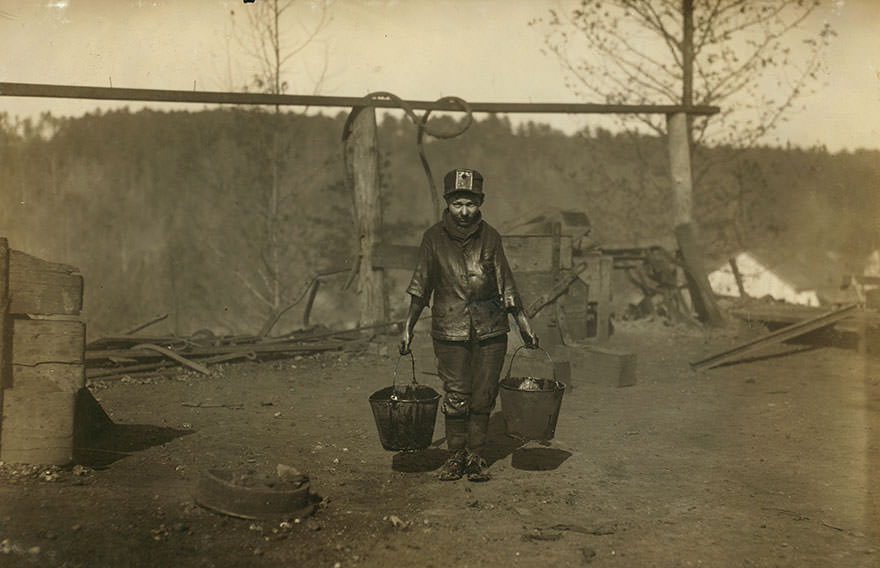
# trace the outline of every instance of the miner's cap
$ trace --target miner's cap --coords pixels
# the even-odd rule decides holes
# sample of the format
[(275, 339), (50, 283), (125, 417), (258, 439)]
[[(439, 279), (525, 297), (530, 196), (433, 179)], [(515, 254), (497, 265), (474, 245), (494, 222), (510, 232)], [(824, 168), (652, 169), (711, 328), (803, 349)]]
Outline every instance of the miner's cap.
[(476, 170), (464, 168), (459, 168), (449, 171), (444, 177), (444, 197), (459, 193), (470, 193), (483, 197), (483, 176)]

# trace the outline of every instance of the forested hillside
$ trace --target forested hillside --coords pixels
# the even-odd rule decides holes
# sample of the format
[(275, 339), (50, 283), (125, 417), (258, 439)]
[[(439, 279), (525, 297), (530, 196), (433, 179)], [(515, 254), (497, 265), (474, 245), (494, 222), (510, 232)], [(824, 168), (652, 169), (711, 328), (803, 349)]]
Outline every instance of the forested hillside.
[[(351, 259), (356, 248), (350, 197), (344, 185), (341, 152), (342, 114), (334, 118), (238, 109), (193, 112), (121, 111), (70, 118), (43, 117), (38, 123), (20, 122), (0, 114), (0, 235), (7, 236), (13, 248), (81, 268), (86, 280), (86, 315), (91, 335), (119, 331), (156, 313), (169, 312), (168, 331), (186, 334), (200, 328), (240, 332), (256, 331), (267, 316), (256, 290), (268, 238), (272, 176), (279, 180), (283, 243), (281, 280), (294, 298), (312, 274)], [(668, 242), (672, 224), (664, 139), (588, 130), (571, 137), (539, 124), (514, 129), (507, 120), (491, 116), (479, 119), (461, 137), (427, 143), (426, 150), (438, 185), (444, 172), (459, 165), (478, 168), (486, 178), (485, 218), (497, 226), (548, 206), (584, 210), (592, 220), (595, 240), (617, 244)], [(720, 258), (736, 249), (760, 243), (811, 250), (831, 250), (855, 260), (879, 244), (876, 214), (880, 209), (880, 152), (828, 153), (821, 149), (699, 149), (694, 160), (697, 181), (694, 212), (708, 255)], [(415, 147), (415, 129), (406, 118), (380, 117), (380, 140), (385, 240), (415, 245), (420, 232), (433, 222), (428, 187)], [(297, 324), (295, 312), (276, 331)]]

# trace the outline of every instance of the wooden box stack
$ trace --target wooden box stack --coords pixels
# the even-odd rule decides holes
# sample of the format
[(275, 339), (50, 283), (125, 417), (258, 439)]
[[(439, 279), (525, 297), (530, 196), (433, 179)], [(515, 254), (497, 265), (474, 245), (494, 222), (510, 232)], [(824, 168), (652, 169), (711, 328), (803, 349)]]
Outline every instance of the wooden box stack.
[(0, 385), (2, 389), (2, 410), (0, 414), (0, 461), (16, 463), (64, 464), (72, 461), (75, 406), (77, 395), (84, 386), (84, 354), (85, 327), (78, 317), (82, 307), (82, 278), (73, 267), (44, 261), (9, 248), (6, 239), (0, 238), (0, 307), (0, 325), (4, 342), (0, 351)]

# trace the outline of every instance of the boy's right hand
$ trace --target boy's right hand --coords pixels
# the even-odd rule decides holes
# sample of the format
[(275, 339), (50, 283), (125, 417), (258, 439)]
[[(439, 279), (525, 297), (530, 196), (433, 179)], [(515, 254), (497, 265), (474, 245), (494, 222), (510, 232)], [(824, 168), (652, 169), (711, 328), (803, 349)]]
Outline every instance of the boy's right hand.
[(399, 350), (400, 354), (403, 355), (409, 354), (411, 350), (412, 335), (408, 327), (405, 327), (401, 335)]

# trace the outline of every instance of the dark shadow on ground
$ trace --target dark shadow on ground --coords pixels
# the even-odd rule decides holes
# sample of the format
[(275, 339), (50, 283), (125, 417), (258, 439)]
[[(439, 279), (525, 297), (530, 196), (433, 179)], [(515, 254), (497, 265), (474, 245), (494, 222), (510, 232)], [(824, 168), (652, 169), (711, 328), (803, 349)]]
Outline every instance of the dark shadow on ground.
[(105, 467), (135, 452), (170, 442), (176, 438), (192, 433), (194, 431), (142, 424), (131, 425), (114, 423), (91, 393), (88, 388), (81, 388), (76, 395), (74, 423), (74, 463), (97, 469)]
[[(845, 349), (857, 349), (859, 338), (857, 333), (837, 329), (832, 324), (809, 332), (794, 338), (786, 341), (785, 344), (806, 345), (817, 347), (835, 347)], [(788, 324), (769, 322), (766, 327), (772, 332), (788, 326)]]
[(394, 455), (392, 462), (392, 470), (401, 472), (412, 473), (433, 471), (439, 469), (448, 457), (447, 450), (436, 447), (431, 447), (421, 450), (400, 452)]
[(494, 463), (505, 458), (513, 453), (517, 449), (524, 445), (525, 441), (520, 439), (511, 437), (506, 434), (506, 429), (503, 411), (498, 411), (490, 417), (487, 443), (484, 457), (490, 466)]
[[(433, 471), (439, 469), (448, 457), (449, 453), (445, 447), (445, 436), (434, 441), (429, 448), (422, 450), (399, 452), (393, 456), (392, 468), (396, 471), (411, 473)], [(503, 412), (499, 411), (493, 414), (490, 418), (486, 448), (483, 456), (490, 466), (497, 461), (506, 458), (526, 442), (506, 435)]]
[(74, 463), (97, 469), (106, 467), (116, 461), (136, 452), (167, 443), (179, 437), (193, 433), (193, 430), (183, 430), (165, 427), (142, 424), (120, 424), (112, 423), (104, 428), (96, 435), (88, 439), (83, 440), (74, 449)]
[(532, 471), (544, 471), (556, 469), (573, 454), (568, 451), (556, 448), (546, 447), (520, 447), (515, 450), (512, 455), (511, 464), (516, 469)]

